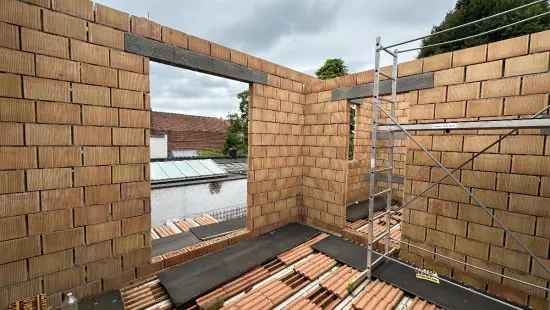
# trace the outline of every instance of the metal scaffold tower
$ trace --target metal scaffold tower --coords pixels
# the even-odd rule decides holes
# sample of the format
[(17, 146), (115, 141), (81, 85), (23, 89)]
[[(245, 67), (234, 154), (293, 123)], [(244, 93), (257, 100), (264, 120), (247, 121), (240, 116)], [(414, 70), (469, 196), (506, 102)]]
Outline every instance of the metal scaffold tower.
[[(372, 116), (371, 133), (370, 162), (368, 179), (369, 185), (368, 241), (366, 251), (366, 269), (361, 275), (356, 283), (365, 279), (370, 280), (377, 265), (386, 259), (419, 271), (419, 268), (405, 263), (392, 257), (392, 251), (391, 242), (400, 243), (448, 260), (534, 288), (550, 293), (550, 289), (533, 283), (461, 261), (401, 240), (393, 239), (391, 235), (391, 217), (393, 213), (407, 206), (436, 186), (444, 180), (451, 180), (453, 184), (459, 186), (468, 196), (474, 204), (484, 211), (493, 219), (494, 223), (503, 229), (520, 248), (533, 258), (533, 264), (537, 264), (543, 270), (550, 273), (549, 267), (513, 232), (481, 201), (474, 195), (472, 190), (466, 186), (456, 177), (454, 173), (504, 139), (524, 128), (550, 128), (550, 119), (547, 114), (550, 106), (546, 106), (528, 119), (516, 120), (495, 120), (452, 123), (410, 124), (403, 125), (398, 122), (396, 114), (398, 75), (398, 54), (414, 51), (425, 48), (447, 44), (482, 36), (497, 31), (550, 14), (550, 11), (530, 17), (474, 35), (421, 47), (398, 50), (393, 48), (474, 24), (524, 8), (544, 1), (539, 0), (490, 16), (478, 20), (420, 37), (395, 44), (383, 46), (380, 37), (376, 38), (374, 78), (371, 105)], [(392, 206), (392, 184), (394, 164), (394, 136), (396, 132), (401, 132), (413, 143), (419, 148), (444, 172), (444, 176), (428, 186), (409, 200), (404, 202), (399, 206)], [(423, 145), (418, 141), (410, 131), (442, 130), (443, 129), (511, 129), (508, 133), (500, 135), (498, 139), (480, 151), (451, 171), (447, 168)], [(385, 73), (381, 68), (381, 53), (389, 54), (392, 59), (391, 74)], [(391, 94), (387, 97), (381, 97), (381, 76), (391, 81)], [(375, 199), (379, 197), (385, 197), (385, 207), (384, 211), (374, 215)], [(381, 218), (385, 218), (383, 232), (375, 235), (374, 222)], [(387, 149), (387, 160), (385, 165), (379, 166), (382, 161), (376, 156), (380, 149)], [(475, 293), (510, 306), (510, 304), (474, 290)], [(385, 241), (381, 253), (373, 247), (381, 240)], [(441, 280), (471, 291), (470, 288), (445, 279)], [(378, 145), (380, 134), (384, 134), (385, 146)], [(384, 187), (376, 187), (376, 181), (385, 180)], [(382, 119), (389, 120), (389, 124), (380, 121)], [(380, 174), (384, 174), (385, 178), (379, 178)]]

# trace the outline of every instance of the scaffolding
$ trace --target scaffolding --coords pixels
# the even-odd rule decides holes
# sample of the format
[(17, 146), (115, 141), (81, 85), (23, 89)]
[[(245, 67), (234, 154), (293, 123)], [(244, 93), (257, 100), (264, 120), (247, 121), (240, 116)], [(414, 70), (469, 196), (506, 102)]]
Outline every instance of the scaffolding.
[[(397, 87), (398, 79), (397, 70), (399, 54), (436, 46), (453, 43), (481, 36), (537, 18), (550, 14), (549, 11), (480, 33), (457, 39), (416, 48), (411, 48), (400, 50), (394, 48), (429, 37), (474, 24), (546, 1), (536, 1), (478, 20), (403, 42), (386, 46), (382, 45), (380, 36), (376, 38), (374, 79), (373, 83), (371, 132), (370, 163), (368, 179), (369, 185), (368, 241), (366, 250), (367, 262), (366, 269), (359, 280), (371, 280), (373, 268), (386, 259), (393, 261), (418, 271), (418, 268), (395, 259), (391, 257), (392, 249), (389, 245), (393, 242), (400, 243), (448, 260), (534, 288), (550, 293), (550, 289), (542, 286), (449, 257), (404, 241), (394, 239), (390, 237), (391, 223), (390, 219), (391, 215), (415, 201), (443, 181), (450, 179), (466, 193), (474, 204), (486, 212), (506, 233), (523, 250), (545, 271), (550, 273), (548, 266), (497, 217), (493, 214), (489, 208), (473, 194), (472, 190), (467, 187), (456, 177), (454, 173), (504, 139), (524, 128), (550, 128), (550, 119), (547, 114), (550, 105), (545, 107), (527, 119), (499, 120), (493, 120), (447, 123), (415, 124), (400, 124), (395, 114), (395, 106), (397, 102)], [(394, 136), (398, 132), (402, 133), (419, 148), (444, 172), (444, 176), (399, 206), (392, 206), (392, 191)], [(446, 167), (423, 145), (409, 131), (448, 130), (465, 130), (474, 129), (512, 129), (492, 143), (452, 170)], [(377, 144), (377, 138), (379, 134), (389, 135), (389, 145), (383, 147), (388, 150), (388, 166), (377, 167), (377, 152), (380, 148)], [(390, 99), (380, 97), (380, 84), (381, 76), (391, 80), (392, 89)], [(381, 53), (387, 54), (392, 57), (391, 75), (382, 71), (380, 65)], [(386, 196), (386, 206), (382, 213), (374, 215), (374, 199), (381, 196)], [(381, 234), (375, 237), (373, 229), (375, 219), (385, 217), (385, 228)], [(386, 172), (385, 188), (381, 189), (376, 188), (377, 174)], [(384, 238), (384, 248), (382, 252), (377, 252), (374, 248), (375, 244)], [(382, 114), (391, 124), (381, 124), (380, 119)], [(474, 292), (490, 299), (495, 299), (478, 291)], [(390, 106), (389, 112), (383, 107), (382, 102)], [(471, 289), (456, 283), (451, 283), (467, 290)], [(516, 307), (504, 301), (497, 301), (509, 306)]]

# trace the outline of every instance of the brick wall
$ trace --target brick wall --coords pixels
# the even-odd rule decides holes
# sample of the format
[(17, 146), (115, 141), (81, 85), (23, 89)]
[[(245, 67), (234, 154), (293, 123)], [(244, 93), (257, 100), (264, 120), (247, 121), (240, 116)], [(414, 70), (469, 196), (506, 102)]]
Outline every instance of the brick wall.
[[(173, 258), (170, 262), (150, 261), (149, 146), (150, 108), (149, 99), (149, 59), (124, 51), (124, 33), (129, 32), (270, 74), (267, 85), (256, 84), (252, 86), (248, 199), (248, 228), (257, 233), (300, 219), (302, 183), (302, 132), (304, 121), (304, 84), (313, 79), (307, 75), (185, 33), (85, 0), (2, 0), (0, 4), (0, 149), (0, 253), (0, 308), (4, 308), (9, 301), (43, 292), (47, 294), (51, 305), (59, 304), (63, 291), (74, 290), (80, 298), (121, 286), (133, 280), (192, 257)], [(200, 254), (231, 244), (234, 239), (201, 250)]]
[[(550, 31), (542, 32), (422, 59), (424, 72), (434, 72), (435, 88), (418, 91), (417, 100), (410, 100), (409, 122), (414, 123), (503, 119), (515, 119), (531, 115), (549, 104), (550, 82)], [(546, 263), (550, 262), (549, 257), (550, 236), (546, 232), (548, 217), (547, 207), (550, 202), (548, 189), (550, 160), (549, 138), (536, 129), (523, 130), (499, 143), (455, 174), (478, 198), (490, 208), (490, 212), (504, 223), (535, 253)], [(546, 287), (550, 278), (502, 228), (449, 179), (441, 182), (404, 212), (403, 238), (409, 242), (447, 256)], [(418, 265), (430, 268), (473, 286), (519, 303), (540, 307), (544, 304), (545, 292), (431, 255), (405, 245), (401, 250), (402, 257)], [(448, 132), (439, 131), (417, 132), (415, 137), (447, 167), (454, 168), (510, 130), (452, 130)], [(444, 174), (416, 145), (409, 141), (407, 154), (406, 187), (407, 198), (411, 198), (429, 185), (438, 181)]]

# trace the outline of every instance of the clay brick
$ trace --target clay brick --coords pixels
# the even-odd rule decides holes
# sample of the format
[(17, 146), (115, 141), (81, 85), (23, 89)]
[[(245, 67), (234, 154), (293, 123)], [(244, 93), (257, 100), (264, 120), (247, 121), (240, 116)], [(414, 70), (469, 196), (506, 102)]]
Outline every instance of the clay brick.
[[(506, 227), (513, 231), (528, 234), (534, 234), (535, 230), (535, 225), (536, 217), (528, 215), (500, 210), (495, 210), (495, 217), (499, 219)], [(495, 221), (492, 226), (501, 227)]]
[(149, 182), (136, 182), (134, 183), (125, 183), (121, 185), (121, 194), (123, 199), (125, 200), (129, 199), (144, 198), (150, 197), (150, 186)]
[(24, 28), (23, 27), (21, 31), (21, 35), (22, 49), (25, 51), (52, 56), (63, 58), (69, 58), (69, 40), (66, 38), (41, 32)]
[[(464, 136), (464, 143), (463, 152), (479, 152), (491, 144), (498, 140), (498, 136)], [(494, 153), (498, 152), (498, 143), (487, 151), (489, 153)]]
[(145, 138), (143, 129), (133, 128), (113, 128), (113, 145), (144, 145), (144, 138)]
[(0, 219), (0, 241), (24, 237), (27, 235), (27, 230), (25, 216), (17, 216), (13, 217), (4, 218)]
[(481, 207), (477, 206), (461, 204), (458, 211), (458, 218), (472, 223), (469, 224), (470, 226), (473, 223), (478, 223), (484, 225), (491, 225), (492, 219), (490, 215)]
[(66, 82), (53, 80), (30, 77), (25, 76), (23, 79), (24, 87), (25, 98), (42, 100), (53, 101), (70, 102), (70, 83)]
[(506, 210), (507, 208), (508, 197), (508, 193), (504, 192), (500, 192), (488, 190), (478, 189), (472, 189), (475, 197), (487, 207), (492, 208), (498, 209), (502, 209)]
[(519, 135), (521, 136), (510, 136), (501, 141), (501, 153), (512, 154), (520, 154), (539, 155), (543, 155), (544, 149), (544, 136)]
[(121, 226), (119, 221), (114, 221), (116, 222), (111, 222), (92, 225), (86, 226), (86, 244), (90, 244), (115, 238), (121, 236)]
[(27, 27), (37, 29), (41, 29), (41, 17), (40, 8), (35, 6), (29, 5), (20, 1), (12, 0), (4, 0), (0, 2), (0, 20), (9, 23)]
[(455, 249), (457, 252), (465, 254), (469, 256), (474, 257), (481, 259), (487, 260), (489, 256), (489, 244), (483, 243), (468, 239), (457, 236), (456, 241)]
[(74, 173), (74, 180), (75, 186), (101, 185), (111, 183), (111, 166), (95, 166), (93, 167), (79, 167), (75, 168)]
[(82, 106), (82, 122), (84, 125), (107, 126), (118, 126), (118, 120), (119, 122), (118, 113), (118, 109), (114, 108), (101, 107), (97, 106)]
[(111, 50), (111, 67), (124, 70), (140, 73), (143, 73), (143, 66), (144, 61), (142, 56), (137, 55), (115, 50)]
[(30, 192), (28, 193), (23, 193), (4, 195), (0, 196), (0, 217), (7, 217), (28, 214), (40, 211), (39, 204), (39, 197), (38, 192)]
[[(432, 136), (414, 136), (415, 140), (417, 140), (420, 144), (428, 149), (431, 149), (432, 147)], [(410, 150), (418, 150), (420, 149), (412, 140), (407, 138), (407, 148)]]
[(465, 75), (465, 71), (464, 67), (459, 67), (446, 70), (438, 71), (434, 73), (434, 86), (442, 86), (455, 84), (459, 84), (464, 82)]
[(0, 287), (4, 287), (13, 284), (25, 281), (28, 278), (26, 262), (24, 259), (20, 261), (14, 262), (2, 265), (0, 265)]
[(441, 184), (439, 186), (439, 198), (442, 199), (457, 202), (461, 202), (468, 203), (469, 201), (469, 197), (467, 193), (463, 191), (461, 187), (451, 185)]
[(80, 226), (91, 225), (95, 224), (104, 223), (108, 221), (110, 216), (110, 210), (111, 210), (109, 205), (98, 205), (94, 206), (87, 206), (83, 208), (74, 208), (74, 220), (75, 226)]
[(163, 26), (162, 29), (162, 41), (179, 47), (187, 49), (188, 47), (188, 39), (187, 34), (184, 33), (180, 31), (167, 27)]
[(157, 23), (146, 18), (142, 17), (131, 16), (131, 31), (139, 35), (159, 41), (161, 41), (161, 26)]
[(138, 92), (126, 90), (118, 89), (112, 89), (112, 106), (117, 107), (135, 109), (144, 109), (144, 96), (142, 92)]
[(36, 72), (37, 76), (42, 77), (60, 80), (79, 82), (80, 80), (80, 63), (46, 56), (38, 55), (36, 57)]
[(453, 85), (449, 86), (448, 88), (447, 101), (457, 101), (475, 99), (479, 98), (480, 82), (476, 82), (474, 83), (469, 83), (465, 84)]
[[(210, 55), (210, 42), (201, 38), (196, 37), (194, 36), (188, 35), (188, 41), (189, 49), (192, 51), (203, 54)], [(270, 73), (275, 73), (273, 72), (267, 72)]]
[(465, 221), (459, 220), (452, 218), (441, 216), (437, 216), (437, 230), (449, 233), (456, 235), (466, 236), (467, 226), (467, 222)]
[(512, 162), (512, 173), (550, 176), (550, 157), (539, 156), (521, 155), (514, 155)]
[(211, 46), (211, 56), (217, 58), (228, 61), (230, 60), (230, 50), (227, 48), (218, 44), (212, 43)]
[[(532, 271), (531, 269), (531, 274), (545, 279), (549, 279), (550, 277), (549, 273), (538, 264), (539, 263), (533, 262)], [(550, 264), (550, 260), (544, 259), (542, 259), (543, 264), (548, 268)]]
[(0, 171), (0, 194), (10, 193), (23, 192), (25, 189), (24, 173), (21, 169), (21, 171), (3, 171), (5, 172)]
[(74, 145), (87, 145), (94, 146), (111, 145), (111, 128), (103, 127), (81, 126), (74, 126), (73, 130), (74, 134)]
[(495, 61), (473, 65), (467, 66), (466, 71), (466, 82), (472, 82), (485, 80), (494, 79), (502, 77), (503, 65), (504, 64), (503, 60)]
[(22, 98), (21, 77), (17, 75), (0, 73), (0, 96), (7, 97), (11, 97)]
[(72, 250), (67, 250), (47, 255), (37, 256), (39, 257), (33, 257), (29, 259), (29, 276), (32, 278), (44, 275), (61, 271), (73, 267), (73, 255)]
[(0, 45), (1, 47), (5, 47), (13, 49), (19, 49), (19, 41), (20, 43), (19, 34), (19, 30), (17, 26), (8, 24), (6, 23), (0, 22), (0, 39)]
[(42, 236), (44, 253), (46, 254), (55, 252), (80, 246), (84, 244), (84, 228), (75, 228), (70, 230), (64, 231), (55, 232), (43, 235)]
[(520, 89), (521, 79), (518, 77), (508, 78), (486, 81), (482, 82), (482, 98), (501, 97), (506, 96), (510, 96), (519, 95)]
[(42, 210), (52, 210), (69, 208), (78, 207), (83, 205), (83, 196), (81, 188), (74, 188), (70, 189), (65, 189), (45, 191), (41, 191), (41, 200)]
[(67, 14), (83, 18), (88, 20), (93, 21), (94, 17), (93, 10), (93, 3), (88, 0), (52, 0), (52, 8), (57, 11), (63, 12)]
[(83, 247), (75, 248), (75, 263), (80, 265), (110, 257), (112, 256), (111, 241), (109, 240), (103, 242), (95, 243), (91, 245), (87, 245)]
[(531, 53), (544, 51), (550, 50), (550, 30), (546, 30), (548, 31), (544, 31), (536, 33), (532, 33), (531, 36), (530, 47), (530, 51)]
[(81, 113), (80, 109), (80, 105), (74, 104), (62, 103), (50, 102), (46, 102), (38, 101), (36, 107), (37, 121), (41, 123), (68, 124), (80, 124), (80, 117)]
[(434, 104), (425, 104), (423, 105), (415, 105), (410, 108), (409, 115), (409, 120), (416, 120), (433, 119), (434, 117)]
[(503, 112), (503, 98), (494, 98), (492, 99), (483, 99), (468, 101), (466, 117), (482, 117), (501, 116)]
[(29, 124), (25, 124), (25, 137), (27, 145), (71, 145), (71, 129), (69, 126), (55, 125)]
[(108, 27), (101, 25), (92, 23), (88, 23), (89, 31), (89, 42), (122, 50), (124, 49), (124, 32)]
[[(467, 160), (471, 158), (471, 154), (465, 153), (447, 152), (443, 152), (445, 153), (442, 153), (441, 161), (444, 166), (448, 168), (456, 168), (458, 167)], [(471, 169), (472, 165), (471, 161), (462, 168), (466, 169)]]
[(450, 135), (446, 136), (434, 136), (433, 139), (433, 145), (432, 150), (439, 151), (454, 151), (458, 152), (462, 151), (463, 137), (461, 136), (453, 136)]
[(133, 234), (125, 237), (117, 238), (113, 240), (113, 250), (115, 255), (119, 255), (128, 253), (134, 250), (136, 250), (144, 247), (145, 243), (144, 242), (144, 236), (141, 234)]
[(106, 87), (94, 86), (90, 85), (78, 84), (72, 84), (73, 90), (73, 102), (76, 103), (95, 105), (106, 106), (110, 106), (110, 89)]
[(41, 279), (34, 279), (29, 281), (9, 286), (0, 290), (0, 306), (7, 309), (8, 301), (20, 300), (21, 299), (30, 296), (35, 296), (42, 292), (42, 283)]
[(483, 154), (474, 159), (474, 169), (482, 171), (505, 172), (510, 172), (511, 155), (486, 154)]
[(112, 209), (113, 219), (119, 219), (138, 216), (145, 214), (145, 208), (143, 200), (126, 200), (114, 203), (113, 202)]
[(230, 57), (232, 62), (245, 66), (247, 66), (247, 56), (246, 54), (235, 50), (231, 50), (231, 55)]
[(413, 224), (418, 225), (424, 227), (436, 229), (436, 217), (435, 215), (420, 211), (415, 210), (411, 210), (410, 217), (410, 224)]
[(87, 34), (86, 23), (84, 20), (55, 12), (43, 10), (43, 15), (44, 31), (47, 32), (67, 37), (83, 40), (87, 40)]
[(426, 242), (431, 245), (451, 250), (454, 248), (455, 236), (451, 234), (449, 234), (435, 230), (429, 229), (427, 231), (426, 238)]
[(10, 73), (14, 73), (30, 75), (34, 75), (35, 70), (34, 61), (34, 55), (30, 53), (12, 50), (13, 49), (0, 48), (0, 71), (4, 71)]
[(149, 163), (149, 147), (122, 147), (120, 150), (120, 161), (122, 164), (143, 163)]
[(113, 183), (117, 183), (130, 182), (140, 181), (144, 179), (144, 169), (142, 165), (122, 165), (118, 166), (113, 166), (113, 172), (112, 176), (113, 178)]
[(0, 249), (1, 253), (4, 253), (0, 257), (0, 264), (15, 261), (26, 258), (39, 255), (41, 254), (40, 236), (33, 236), (25, 238), (17, 239), (1, 242), (0, 243)]
[(452, 62), (454, 67), (462, 66), (471, 64), (482, 63), (486, 61), (487, 45), (482, 45), (455, 51), (453, 51)]
[(421, 166), (407, 165), (406, 168), (406, 173), (407, 179), (417, 180), (424, 181), (429, 181), (430, 179), (430, 172), (431, 168), (429, 167)]
[[(37, 168), (36, 148), (30, 147), (0, 147), (0, 170), (26, 169), (31, 168)], [(1, 125), (0, 129), (2, 129)]]
[(121, 272), (122, 268), (121, 267), (122, 263), (120, 258), (112, 258), (90, 263), (87, 266), (87, 280), (97, 280), (103, 278), (108, 277)]
[(492, 172), (473, 171), (467, 170), (462, 170), (462, 183), (469, 187), (473, 187), (485, 189), (495, 189), (496, 185), (496, 173)]
[(428, 72), (441, 70), (450, 68), (451, 67), (451, 63), (452, 53), (448, 52), (450, 53), (446, 53), (435, 55), (430, 57), (424, 58), (423, 72)]
[(82, 64), (81, 72), (82, 76), (82, 82), (84, 83), (102, 86), (117, 87), (118, 83), (117, 70), (105, 67), (98, 66), (86, 64)]
[[(548, 239), (516, 233), (513, 235), (525, 246), (530, 250), (536, 255), (540, 257), (546, 257), (548, 252), (549, 248), (550, 241)], [(506, 237), (506, 248), (509, 249), (515, 250), (520, 252), (527, 253), (523, 246), (519, 245), (517, 241), (508, 234)]]
[(114, 202), (120, 200), (120, 185), (116, 184), (117, 185), (109, 185), (89, 186), (85, 188), (85, 199), (86, 205), (103, 204)]
[[(23, 125), (16, 123), (0, 123), (0, 130), (3, 134), (3, 136), (0, 136), (0, 145), (24, 145), (24, 140)], [(2, 166), (0, 163), (0, 167)]]
[(96, 23), (112, 27), (120, 30), (128, 32), (130, 29), (130, 17), (127, 13), (96, 3), (95, 6), (95, 11)]
[(527, 54), (529, 45), (529, 35), (524, 35), (524, 36), (513, 38), (492, 43), (488, 44), (488, 61), (499, 59), (507, 58)]
[(55, 169), (36, 169), (27, 171), (27, 187), (30, 191), (63, 188), (72, 187), (72, 172), (70, 168), (57, 168)]
[(0, 121), (9, 122), (35, 122), (35, 115), (34, 102), (25, 100), (5, 98), (0, 98)]
[(541, 95), (518, 96), (505, 98), (504, 109), (504, 115), (515, 115), (534, 114), (546, 107), (548, 100), (548, 94), (539, 94)]
[(63, 210), (58, 210), (54, 211), (37, 213), (28, 215), (29, 230), (29, 234), (33, 235), (38, 234), (71, 229), (73, 221), (72, 213), (72, 209), (65, 209)]
[(527, 94), (546, 93), (550, 92), (550, 73), (543, 73), (541, 74), (529, 75), (523, 77), (523, 81), (522, 94)]
[(409, 61), (402, 63), (401, 62), (398, 66), (398, 77), (408, 76), (410, 75), (422, 73), (423, 60), (422, 59), (418, 59), (416, 60)]
[(549, 65), (549, 53), (547, 52), (545, 53), (540, 53), (523, 56), (512, 58), (506, 60), (505, 72), (505, 76), (514, 76), (521, 75), (544, 72), (548, 71)]
[(74, 60), (97, 65), (105, 66), (109, 66), (109, 49), (98, 45), (88, 43), (77, 40), (71, 39), (70, 43), (71, 47), (71, 59)]
[(452, 118), (461, 118), (465, 117), (466, 109), (466, 101), (457, 101), (459, 102), (439, 103), (435, 105), (435, 119)]
[(62, 271), (44, 276), (44, 290), (47, 294), (64, 290), (67, 290), (72, 288), (77, 287), (84, 283), (84, 271), (82, 267), (75, 267), (75, 268)]
[(538, 193), (538, 188), (540, 181), (540, 177), (522, 175), (512, 174), (498, 174), (497, 179), (497, 190), (535, 195)]
[(84, 165), (88, 166), (99, 165), (111, 165), (119, 163), (119, 149), (115, 147), (85, 147), (83, 151), (83, 155)]
[(511, 194), (510, 197), (510, 211), (525, 214), (546, 217), (550, 217), (550, 211), (547, 206), (549, 205), (550, 199), (536, 196), (529, 196), (525, 195)]
[(437, 87), (435, 88), (420, 90), (418, 93), (418, 104), (437, 103), (446, 101), (446, 87)]
[(481, 242), (499, 246), (504, 246), (504, 230), (500, 228), (491, 227), (483, 225), (479, 225), (471, 222), (468, 226), (468, 238), (479, 241)]
[(149, 76), (137, 73), (124, 71), (120, 70), (119, 73), (119, 78), (120, 88), (125, 89), (137, 91), (148, 92), (149, 90)]
[(530, 259), (528, 255), (514, 251), (495, 246), (491, 246), (491, 250), (490, 261), (513, 269), (525, 272), (529, 272)]
[(132, 110), (120, 109), (119, 114), (120, 112), (120, 126), (125, 127), (131, 127), (150, 128), (150, 111), (140, 111)]

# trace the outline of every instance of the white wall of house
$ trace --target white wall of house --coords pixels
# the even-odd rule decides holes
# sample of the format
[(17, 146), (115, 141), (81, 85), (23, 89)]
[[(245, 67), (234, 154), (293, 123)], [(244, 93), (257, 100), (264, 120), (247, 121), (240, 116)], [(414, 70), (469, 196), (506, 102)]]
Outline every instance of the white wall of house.
[(167, 144), (167, 135), (163, 135), (162, 137), (150, 137), (150, 158), (156, 159), (161, 158), (166, 158), (168, 157)]

